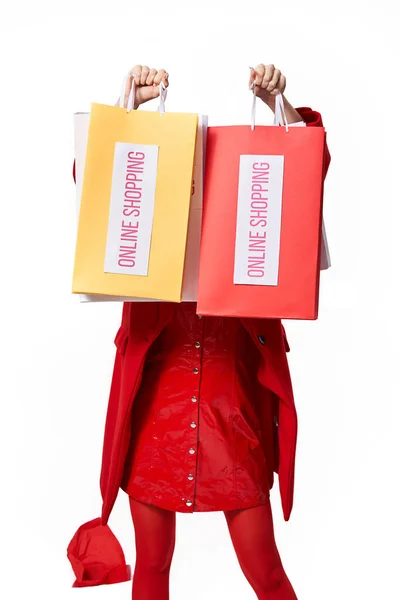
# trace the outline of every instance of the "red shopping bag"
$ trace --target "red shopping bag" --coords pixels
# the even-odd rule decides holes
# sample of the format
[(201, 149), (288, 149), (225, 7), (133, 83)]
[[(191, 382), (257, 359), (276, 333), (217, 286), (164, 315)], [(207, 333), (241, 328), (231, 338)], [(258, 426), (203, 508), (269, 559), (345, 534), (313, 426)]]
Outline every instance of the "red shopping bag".
[(263, 318), (316, 319), (318, 314), (323, 182), (323, 163), (325, 132), (323, 128), (258, 126), (253, 130), (248, 126), (222, 126), (208, 128), (203, 224), (200, 259), (199, 290), (197, 310), (198, 314)]

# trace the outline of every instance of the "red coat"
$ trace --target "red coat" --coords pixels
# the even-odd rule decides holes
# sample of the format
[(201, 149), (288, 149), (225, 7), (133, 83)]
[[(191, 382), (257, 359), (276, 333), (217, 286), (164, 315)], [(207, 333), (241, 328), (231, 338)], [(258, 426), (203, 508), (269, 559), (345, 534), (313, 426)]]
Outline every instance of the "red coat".
[(143, 503), (178, 512), (221, 511), (239, 510), (260, 505), (268, 501), (277, 461), (274, 415), (278, 414), (276, 397), (257, 381), (261, 357), (258, 349), (265, 341), (261, 338), (256, 346), (239, 319), (196, 315), (196, 303), (172, 304), (173, 315), (170, 321), (148, 352), (140, 388), (133, 404), (131, 445), (124, 469), (124, 476), (121, 487), (129, 496)]
[[(102, 523), (106, 524), (123, 478), (125, 462), (131, 438), (131, 418), (132, 406), (141, 381), (141, 376), (147, 351), (174, 315), (174, 305), (167, 303), (124, 303), (122, 323), (115, 339), (117, 350), (104, 438), (103, 459), (100, 484), (103, 500)], [(286, 355), (287, 347), (283, 328), (279, 320), (242, 319), (242, 324), (261, 353), (262, 361), (258, 376), (265, 392), (264, 405), (271, 406), (268, 393), (273, 392), (279, 399), (276, 414), (259, 412), (260, 425), (266, 432), (264, 439), (270, 437), (267, 432), (271, 430), (271, 417), (279, 423), (278, 431), (279, 449), (279, 463), (278, 472), (284, 515), (288, 520), (292, 506), (297, 420), (289, 371)], [(263, 397), (257, 399), (259, 407), (263, 405)]]
[[(100, 484), (103, 503), (101, 521), (94, 521), (81, 527), (75, 535), (69, 547), (69, 556), (77, 577), (75, 584), (80, 586), (124, 580), (120, 564), (111, 566), (119, 574), (113, 577), (105, 565), (103, 575), (98, 575), (98, 563), (94, 572), (87, 566), (90, 559), (85, 552), (91, 527), (106, 526), (123, 478), (125, 462), (131, 439), (131, 418), (132, 406), (139, 388), (147, 351), (172, 318), (174, 306), (168, 303), (124, 303), (121, 325), (115, 337), (116, 355), (110, 393), (105, 430)], [(242, 324), (261, 353), (261, 363), (258, 378), (267, 395), (273, 393), (278, 401), (269, 404), (276, 407), (274, 413), (259, 411), (261, 429), (271, 430), (271, 416), (278, 425), (277, 442), (275, 449), (275, 467), (278, 474), (281, 499), (285, 521), (289, 519), (293, 503), (294, 473), (297, 430), (297, 418), (288, 364), (286, 354), (289, 349), (281, 321), (274, 319), (241, 319)], [(308, 126), (322, 126), (321, 116), (307, 107), (298, 109)], [(326, 147), (325, 173), (329, 167), (330, 155)], [(262, 407), (262, 398), (258, 398), (259, 404)], [(89, 569), (86, 573), (82, 566)], [(82, 543), (85, 547), (82, 555)]]

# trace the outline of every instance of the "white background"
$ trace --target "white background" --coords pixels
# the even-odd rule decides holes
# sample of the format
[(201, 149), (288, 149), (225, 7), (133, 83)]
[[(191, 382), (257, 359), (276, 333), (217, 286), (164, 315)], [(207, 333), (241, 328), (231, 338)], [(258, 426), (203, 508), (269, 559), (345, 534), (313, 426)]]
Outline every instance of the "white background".
[[(399, 243), (396, 239), (400, 217), (397, 178), (399, 162), (398, 65), (396, 2), (285, 0), (278, 2), (159, 1), (131, 2), (27, 0), (3, 5), (0, 23), (1, 82), (0, 223), (2, 302), (1, 319), (2, 360), (0, 434), (1, 520), (0, 543), (2, 572), (0, 594), (9, 600), (28, 598), (67, 600), (72, 598), (129, 599), (130, 584), (72, 591), (73, 576), (64, 551), (77, 526), (101, 513), (98, 485), (104, 420), (114, 355), (113, 338), (120, 320), (120, 305), (82, 305), (70, 294), (75, 232), (75, 199), (71, 171), (73, 155), (73, 111), (90, 109), (90, 101), (115, 103), (123, 74), (138, 61), (170, 70), (169, 109), (208, 113), (211, 123), (248, 122), (251, 101), (247, 87), (248, 64), (275, 62), (288, 77), (287, 97), (294, 105), (309, 105), (322, 112), (333, 159), (326, 186), (325, 216), (334, 267), (323, 274), (319, 321), (286, 323), (292, 348), (290, 357), (300, 422), (295, 508), (289, 525), (282, 521), (277, 487), (273, 493), (276, 534), (283, 561), (300, 600), (372, 600), (398, 597), (399, 479), (399, 351), (395, 341), (399, 333)], [(222, 513), (180, 516), (171, 585), (173, 600), (251, 599), (255, 597), (237, 565)], [(134, 563), (133, 533), (126, 496), (121, 492), (110, 523), (123, 544), (129, 563)], [(259, 107), (260, 120), (270, 121), (267, 107)]]

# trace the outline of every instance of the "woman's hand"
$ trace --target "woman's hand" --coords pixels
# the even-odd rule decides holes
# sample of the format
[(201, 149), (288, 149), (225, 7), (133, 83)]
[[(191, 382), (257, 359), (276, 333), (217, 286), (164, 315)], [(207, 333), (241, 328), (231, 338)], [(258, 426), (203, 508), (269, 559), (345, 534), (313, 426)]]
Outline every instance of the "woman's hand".
[(255, 91), (256, 95), (266, 103), (270, 105), (272, 100), (275, 102), (275, 96), (280, 93), (283, 94), (286, 87), (286, 77), (273, 65), (269, 65), (260, 64), (256, 68), (251, 70), (249, 85)]
[[(135, 89), (134, 108), (137, 109), (140, 105), (160, 96), (160, 85), (162, 81), (167, 88), (169, 84), (169, 74), (163, 69), (160, 70), (152, 69), (146, 66), (137, 65), (130, 71), (131, 75), (127, 78), (127, 82), (124, 97), (124, 107), (127, 107), (128, 100), (132, 84), (132, 79), (134, 79), (135, 85)], [(119, 106), (119, 99), (117, 103)]]
[(287, 120), (289, 124), (299, 122), (303, 120), (301, 116), (283, 95), (286, 88), (286, 78), (279, 69), (272, 65), (259, 64), (255, 69), (251, 69), (249, 84), (251, 90), (274, 111), (275, 109), (275, 99), (278, 94), (282, 94), (284, 103)]

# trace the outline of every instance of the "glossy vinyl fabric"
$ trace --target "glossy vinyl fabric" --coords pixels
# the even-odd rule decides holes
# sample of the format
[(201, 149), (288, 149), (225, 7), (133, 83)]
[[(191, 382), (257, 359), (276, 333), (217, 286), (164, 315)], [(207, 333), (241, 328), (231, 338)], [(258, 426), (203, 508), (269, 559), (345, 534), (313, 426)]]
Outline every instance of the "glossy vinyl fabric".
[(183, 512), (238, 509), (261, 504), (267, 500), (273, 480), (274, 454), (272, 416), (261, 429), (258, 411), (259, 401), (264, 403), (262, 415), (267, 410), (273, 412), (272, 400), (260, 387), (257, 377), (261, 354), (239, 319), (215, 317), (198, 318), (195, 304), (181, 304), (176, 309), (171, 321), (153, 345), (147, 357), (142, 382), (132, 409), (132, 434), (121, 487), (134, 499), (170, 510)]

